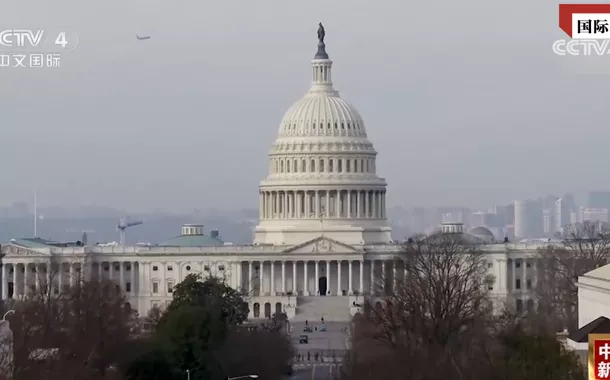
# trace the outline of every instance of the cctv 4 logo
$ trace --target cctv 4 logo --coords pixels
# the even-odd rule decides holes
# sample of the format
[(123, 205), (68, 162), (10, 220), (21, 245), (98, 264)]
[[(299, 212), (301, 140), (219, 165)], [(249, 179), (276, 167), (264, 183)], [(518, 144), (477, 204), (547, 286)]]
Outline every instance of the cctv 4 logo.
[[(4, 30), (0, 32), (0, 46), (6, 47), (29, 48), (27, 47), (35, 48), (39, 46), (43, 39), (45, 32), (44, 30)], [(67, 41), (65, 32), (59, 32), (54, 42), (54, 44), (65, 48), (68, 43)]]

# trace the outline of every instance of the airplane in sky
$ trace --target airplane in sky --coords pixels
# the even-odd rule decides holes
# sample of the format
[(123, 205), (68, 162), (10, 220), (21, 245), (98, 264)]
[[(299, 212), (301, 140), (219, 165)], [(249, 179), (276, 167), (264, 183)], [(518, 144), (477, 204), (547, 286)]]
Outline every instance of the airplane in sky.
[(150, 39), (150, 36), (144, 36), (140, 37), (140, 36), (136, 34), (137, 39), (140, 40), (145, 40)]

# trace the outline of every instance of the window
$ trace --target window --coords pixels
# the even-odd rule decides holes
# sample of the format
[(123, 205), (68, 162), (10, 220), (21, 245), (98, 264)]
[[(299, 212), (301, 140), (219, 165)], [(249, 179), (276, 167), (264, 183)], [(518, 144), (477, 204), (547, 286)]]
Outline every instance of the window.
[(167, 283), (168, 291), (167, 289), (168, 293), (172, 293), (173, 291), (174, 283), (170, 281), (170, 282)]
[(291, 169), (290, 171), (291, 167), (291, 163), (290, 160), (287, 160), (286, 165), (286, 169), (287, 173), (290, 173)]
[(284, 172), (284, 163), (282, 160), (280, 163), (280, 172)]
[(319, 169), (320, 172), (324, 172), (324, 159), (320, 159), (320, 163), (319, 167), (320, 171)]
[(131, 292), (131, 284), (130, 282), (126, 282), (125, 287), (125, 291), (127, 292)]
[(153, 266), (153, 271), (158, 271), (158, 266)]
[(311, 169), (310, 167), (311, 172), (315, 172), (315, 160), (312, 159), (311, 162)]
[(340, 158), (337, 163), (338, 168), (338, 172), (340, 172), (341, 174), (342, 170), (342, 161)]
[(348, 172), (348, 174), (351, 170), (351, 162), (348, 158), (348, 160), (346, 160), (346, 172)]
[(223, 265), (219, 265), (218, 269), (220, 270), (218, 271), (224, 271), (225, 270), (225, 266)]
[(531, 279), (527, 279), (526, 282), (526, 287), (527, 289), (531, 289), (532, 287), (532, 283)]
[(521, 289), (521, 281), (520, 279), (516, 279), (516, 281), (515, 288), (517, 289)]
[(158, 293), (159, 291), (159, 283), (157, 282), (153, 282), (153, 290), (152, 288), (153, 293)]
[(210, 271), (210, 266), (209, 265), (205, 265), (204, 267), (204, 271)]
[(515, 263), (515, 267), (518, 268), (522, 267), (521, 266), (521, 262), (519, 261), (518, 261)]
[(191, 266), (187, 265), (186, 268), (187, 271), (190, 271), (191, 270)]
[(531, 268), (531, 263), (529, 262), (526, 263), (526, 268)]
[(331, 159), (329, 159), (329, 163), (328, 172), (333, 172), (334, 168), (333, 167), (333, 160)]
[(302, 167), (301, 172), (306, 172), (306, 160), (303, 160), (302, 163)]
[(360, 172), (364, 172), (364, 159), (361, 159), (360, 164)]
[(493, 263), (489, 262), (487, 265), (487, 268), (490, 269), (493, 267)]
[(170, 265), (168, 265), (167, 270), (169, 271), (173, 271), (173, 267)]

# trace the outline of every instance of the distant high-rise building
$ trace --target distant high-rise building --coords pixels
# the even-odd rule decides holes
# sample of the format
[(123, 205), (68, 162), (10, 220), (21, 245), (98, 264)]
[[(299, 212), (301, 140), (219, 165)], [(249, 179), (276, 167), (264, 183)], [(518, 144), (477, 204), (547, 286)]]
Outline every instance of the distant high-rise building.
[(514, 203), (514, 235), (519, 238), (526, 237), (527, 233), (527, 201), (516, 200)]
[(588, 208), (580, 207), (580, 213), (579, 217), (581, 222), (608, 222), (609, 216), (609, 210), (606, 208)]
[(588, 193), (587, 208), (595, 209), (610, 209), (610, 191), (592, 191)]
[(515, 209), (514, 214), (515, 221), (514, 225), (515, 238), (539, 237), (543, 236), (543, 204), (542, 199), (537, 199), (535, 200), (515, 201), (514, 204)]

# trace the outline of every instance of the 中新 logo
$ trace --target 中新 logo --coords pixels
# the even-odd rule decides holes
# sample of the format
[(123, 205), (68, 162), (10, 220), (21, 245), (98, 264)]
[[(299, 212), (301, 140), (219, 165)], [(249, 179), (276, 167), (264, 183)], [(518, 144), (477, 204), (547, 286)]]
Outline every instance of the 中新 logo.
[(610, 379), (610, 334), (590, 334), (588, 340), (589, 341), (588, 364), (589, 380), (601, 380)]
[(553, 44), (553, 52), (558, 55), (587, 56), (601, 56), (610, 54), (610, 4), (559, 4), (559, 28), (570, 38), (555, 41)]

